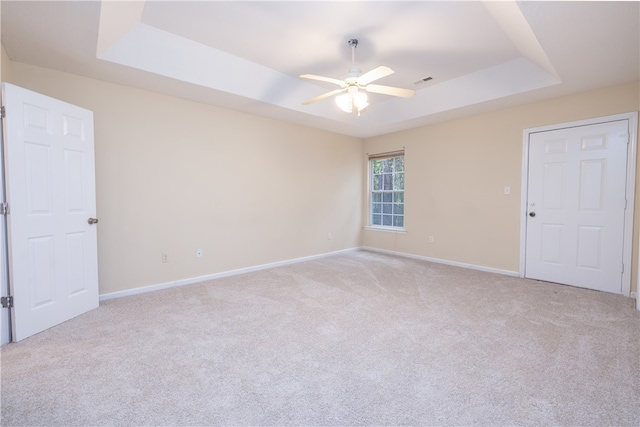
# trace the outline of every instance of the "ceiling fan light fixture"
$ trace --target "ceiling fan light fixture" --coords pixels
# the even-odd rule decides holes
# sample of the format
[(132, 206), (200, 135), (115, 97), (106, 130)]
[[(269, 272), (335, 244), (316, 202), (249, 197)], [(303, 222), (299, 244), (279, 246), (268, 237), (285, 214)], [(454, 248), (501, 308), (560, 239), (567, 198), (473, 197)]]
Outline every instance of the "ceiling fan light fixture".
[(345, 112), (350, 113), (355, 110), (359, 113), (363, 110), (369, 105), (368, 100), (366, 93), (361, 92), (354, 88), (356, 90), (351, 90), (351, 87), (348, 92), (338, 96), (335, 99), (337, 104), (339, 108)]

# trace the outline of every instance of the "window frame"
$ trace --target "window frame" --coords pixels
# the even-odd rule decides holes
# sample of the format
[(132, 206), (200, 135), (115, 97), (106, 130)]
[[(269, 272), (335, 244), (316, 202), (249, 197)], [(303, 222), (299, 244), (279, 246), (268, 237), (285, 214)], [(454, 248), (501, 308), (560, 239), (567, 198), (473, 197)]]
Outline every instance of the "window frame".
[[(366, 229), (395, 232), (405, 232), (406, 222), (405, 202), (404, 195), (406, 188), (406, 175), (405, 154), (404, 150), (368, 155), (368, 168), (367, 173), (368, 177), (367, 200), (367, 222)], [(393, 159), (402, 157), (402, 190), (395, 190), (392, 183), (392, 190), (374, 190), (374, 177), (373, 162), (383, 160)], [(380, 202), (382, 210), (385, 203), (389, 203), (392, 208), (391, 217), (392, 225), (374, 224), (373, 220), (374, 210), (374, 203), (375, 193), (381, 194), (390, 193), (392, 198), (391, 202)], [(402, 193), (402, 214), (395, 214), (392, 207), (396, 204), (395, 199), (397, 193)], [(402, 226), (393, 225), (394, 217), (402, 216)], [(393, 184), (393, 178), (397, 173), (394, 164), (394, 169), (391, 173)]]

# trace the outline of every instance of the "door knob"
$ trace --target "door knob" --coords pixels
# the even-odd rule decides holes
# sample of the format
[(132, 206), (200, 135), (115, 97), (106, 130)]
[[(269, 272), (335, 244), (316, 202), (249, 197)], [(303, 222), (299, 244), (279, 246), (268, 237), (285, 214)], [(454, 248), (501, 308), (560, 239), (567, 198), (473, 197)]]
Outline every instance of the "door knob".
[(535, 217), (536, 215), (536, 213), (534, 212), (530, 212), (529, 215), (531, 217)]
[(90, 218), (89, 217), (88, 222), (90, 225), (97, 224), (99, 220), (96, 218)]

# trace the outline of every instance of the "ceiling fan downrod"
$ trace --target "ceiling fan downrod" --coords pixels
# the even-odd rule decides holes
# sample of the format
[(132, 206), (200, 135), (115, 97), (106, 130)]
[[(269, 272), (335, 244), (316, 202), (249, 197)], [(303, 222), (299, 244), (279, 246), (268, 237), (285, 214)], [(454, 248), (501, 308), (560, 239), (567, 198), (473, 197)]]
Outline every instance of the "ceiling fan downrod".
[(355, 64), (355, 50), (358, 44), (358, 39), (349, 39), (347, 44), (351, 47), (352, 55), (352, 64), (347, 75), (343, 76), (344, 81), (349, 85), (353, 85), (357, 83), (357, 79), (362, 73), (360, 69)]
[(355, 48), (357, 47), (358, 43), (358, 39), (350, 39), (349, 41), (348, 39), (348, 44), (351, 48), (352, 52), (352, 67), (356, 66), (355, 65)]
[(355, 57), (355, 48), (357, 47), (358, 43), (358, 39), (350, 39), (349, 41), (348, 39), (348, 44), (352, 49), (352, 63), (354, 63)]

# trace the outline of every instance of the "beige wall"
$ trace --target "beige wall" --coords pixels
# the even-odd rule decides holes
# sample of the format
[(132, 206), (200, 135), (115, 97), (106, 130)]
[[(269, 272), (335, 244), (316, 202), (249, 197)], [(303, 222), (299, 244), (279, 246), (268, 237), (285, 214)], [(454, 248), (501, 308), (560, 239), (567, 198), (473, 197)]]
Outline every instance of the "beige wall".
[(0, 82), (7, 81), (11, 78), (11, 73), (10, 75), (11, 67), (11, 62), (3, 46), (0, 45), (1, 49), (0, 62)]
[[(94, 112), (95, 131), (100, 290), (102, 294), (318, 254), (360, 246), (363, 190), (362, 140), (219, 108), (82, 77), (12, 62), (11, 83), (87, 108)], [(195, 250), (203, 248), (204, 258), (196, 259)], [(168, 253), (169, 263), (161, 263), (161, 253)]]
[[(522, 142), (523, 129), (640, 110), (638, 82), (564, 97), (433, 125), (365, 140), (364, 153), (387, 152), (405, 147), (406, 177), (405, 234), (365, 230), (362, 245), (440, 259), (517, 272), (519, 268)], [(636, 217), (635, 221), (632, 290), (636, 289), (639, 208), (640, 196), (636, 196)], [(511, 187), (511, 195), (503, 195), (505, 186)], [(434, 244), (428, 243), (428, 236), (434, 236)], [(636, 190), (640, 193), (640, 184), (636, 184)], [(367, 224), (366, 211), (363, 220)]]
[[(361, 245), (516, 272), (519, 266), (520, 196), (523, 129), (588, 118), (640, 110), (640, 86), (637, 82), (498, 111), (364, 140), (360, 140), (86, 78), (8, 61), (3, 51), (2, 74), (6, 81), (88, 108), (95, 114), (96, 160), (99, 229), (100, 290), (102, 294), (349, 248)], [(366, 220), (366, 153), (390, 151), (406, 147), (406, 234), (361, 230)], [(636, 290), (640, 196), (636, 196), (632, 290)], [(160, 263), (162, 252), (169, 253), (170, 263)], [(205, 251), (202, 260), (194, 257), (198, 247)], [(504, 186), (511, 186), (511, 196), (503, 195)], [(435, 236), (434, 244), (428, 244), (428, 236)]]

